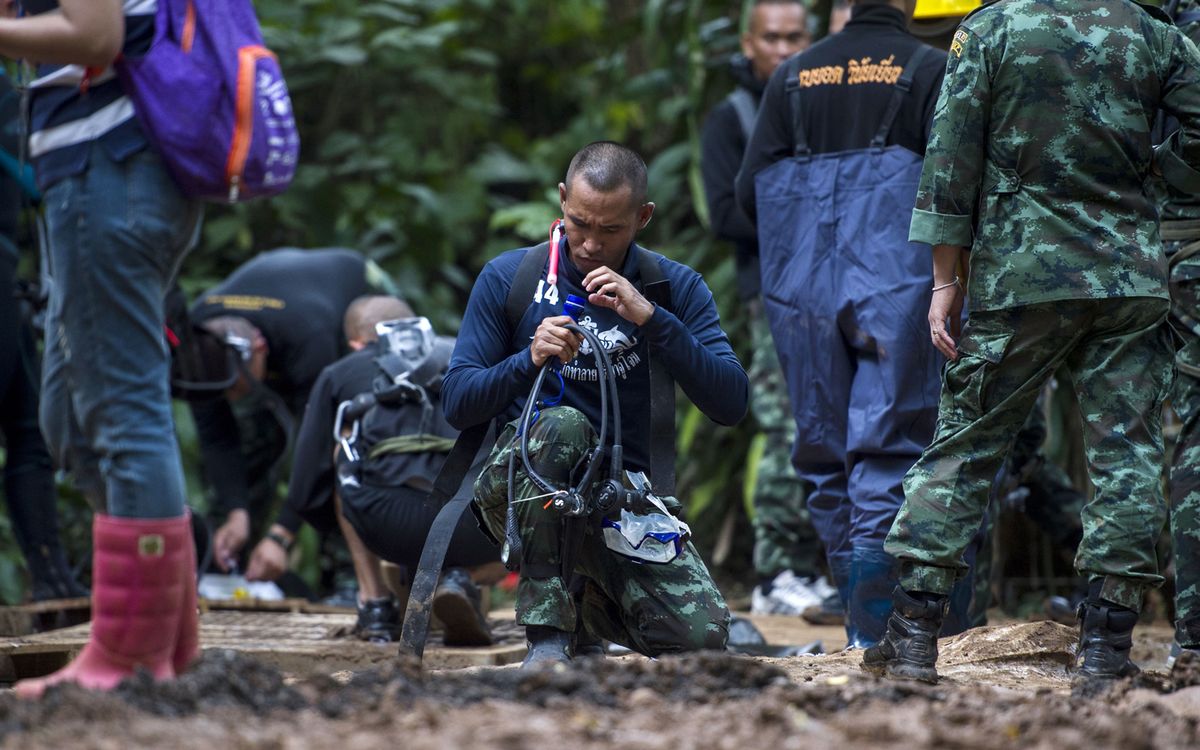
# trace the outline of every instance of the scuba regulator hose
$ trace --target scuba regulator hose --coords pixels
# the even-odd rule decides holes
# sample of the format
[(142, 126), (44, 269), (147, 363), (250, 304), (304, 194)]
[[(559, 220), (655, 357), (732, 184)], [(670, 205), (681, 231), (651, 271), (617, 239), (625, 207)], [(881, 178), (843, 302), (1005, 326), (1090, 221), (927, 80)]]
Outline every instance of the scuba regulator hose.
[[(588, 458), (587, 468), (574, 486), (565, 489), (554, 486), (539, 473), (529, 455), (529, 432), (536, 419), (533, 413), (538, 412), (539, 396), (547, 375), (558, 368), (557, 360), (548, 360), (539, 371), (518, 421), (515, 439), (520, 441), (520, 456), (527, 475), (536, 488), (550, 498), (545, 507), (556, 506), (565, 516), (585, 516), (596, 510), (610, 511), (623, 493), (623, 449), (621, 443), (621, 416), (615, 371), (603, 342), (591, 331), (574, 323), (567, 323), (564, 328), (580, 335), (590, 345), (599, 376), (601, 407), (601, 421), (597, 445)], [(520, 538), (516, 507), (515, 488), (517, 450), (510, 449), (508, 469), (508, 502), (506, 512), (505, 547), (504, 561), (511, 567), (521, 558), (522, 544)], [(602, 464), (608, 439), (610, 409), (612, 413), (613, 441), (608, 481), (596, 500), (606, 498), (605, 502), (590, 502), (586, 494)]]

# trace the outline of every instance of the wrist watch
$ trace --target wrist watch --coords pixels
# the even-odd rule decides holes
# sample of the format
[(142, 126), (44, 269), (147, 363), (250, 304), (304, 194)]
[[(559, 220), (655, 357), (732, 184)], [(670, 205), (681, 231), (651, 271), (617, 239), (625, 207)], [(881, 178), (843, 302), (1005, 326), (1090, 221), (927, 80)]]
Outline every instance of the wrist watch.
[(280, 533), (273, 531), (269, 531), (264, 535), (264, 537), (273, 541), (283, 548), (285, 552), (289, 552), (294, 541), (289, 541)]

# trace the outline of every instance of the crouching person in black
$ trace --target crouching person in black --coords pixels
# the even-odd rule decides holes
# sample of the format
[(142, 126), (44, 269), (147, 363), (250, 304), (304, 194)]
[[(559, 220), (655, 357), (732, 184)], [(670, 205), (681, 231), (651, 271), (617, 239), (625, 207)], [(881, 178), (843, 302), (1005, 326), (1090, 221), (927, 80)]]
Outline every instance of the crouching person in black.
[[(325, 368), (314, 385), (297, 438), (287, 502), (279, 517), (252, 553), (246, 576), (252, 580), (275, 579), (287, 569), (287, 554), (301, 519), (321, 531), (340, 527), (350, 551), (359, 588), (357, 634), (364, 639), (378, 641), (398, 640), (402, 613), (383, 578), (380, 559), (414, 570), (437, 509), (424, 501), (458, 433), (443, 418), (439, 390), (455, 339), (435, 336), (426, 318), (416, 318), (407, 304), (391, 296), (371, 296), (358, 299), (346, 310), (346, 338), (359, 349)], [(469, 516), (462, 518), (452, 537), (443, 576), (433, 601), (434, 614), (444, 623), (446, 645), (488, 645), (491, 641), (477, 583), (492, 583), (504, 574), (496, 551)]]

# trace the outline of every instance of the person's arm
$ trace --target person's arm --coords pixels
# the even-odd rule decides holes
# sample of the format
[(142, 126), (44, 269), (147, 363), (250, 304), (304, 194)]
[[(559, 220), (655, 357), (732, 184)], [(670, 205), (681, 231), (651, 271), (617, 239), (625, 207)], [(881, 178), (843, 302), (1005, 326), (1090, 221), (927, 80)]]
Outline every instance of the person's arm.
[(1200, 193), (1200, 53), (1193, 42), (1173, 27), (1163, 27), (1170, 48), (1161, 104), (1162, 108), (1178, 121), (1179, 127), (1155, 152), (1155, 167), (1174, 188), (1186, 193)]
[(191, 409), (197, 432), (205, 475), (215, 494), (213, 514), (225, 518), (214, 534), (213, 546), (215, 562), (221, 569), (228, 569), (229, 563), (235, 559), (248, 539), (250, 531), (250, 521), (248, 509), (248, 490), (246, 465), (241, 449), (240, 432), (231, 407), (223, 396), (207, 400), (191, 402)]
[(749, 381), (721, 326), (713, 295), (699, 274), (691, 273), (671, 279), (673, 306), (677, 306), (677, 315), (661, 307), (656, 307), (653, 314), (641, 329), (654, 353), (660, 356), (671, 376), (693, 403), (708, 417), (719, 424), (734, 425), (745, 416), (749, 395)]
[(755, 226), (745, 215), (736, 201), (735, 182), (745, 148), (745, 141), (736, 112), (728, 103), (723, 103), (714, 110), (704, 125), (701, 138), (701, 172), (712, 233), (720, 239), (737, 242), (750, 242), (756, 239)]
[(205, 476), (212, 486), (216, 497), (214, 510), (222, 512), (248, 508), (248, 491), (245, 462), (241, 450), (240, 432), (231, 407), (223, 396), (189, 403), (195, 423)]
[(785, 90), (789, 66), (786, 62), (773, 73), (765, 89), (754, 128), (748, 143), (736, 181), (736, 200), (742, 211), (752, 224), (756, 218), (755, 176), (760, 171), (781, 160), (792, 156), (794, 151), (791, 115)]
[[(58, 11), (20, 18), (0, 18), (0, 55), (11, 58), (26, 59), (37, 62), (105, 67), (111, 64), (121, 52), (125, 34), (123, 4), (120, 0), (59, 0)], [(3, 0), (4, 11), (10, 12), (13, 4), (10, 0)]]
[(510, 351), (511, 334), (505, 311), (505, 307), (510, 281), (503, 278), (491, 263), (481, 273), (472, 290), (448, 370), (442, 385), (442, 404), (446, 420), (460, 431), (494, 418), (520, 397), (529, 391), (538, 370), (528, 348), (520, 347), (514, 352)]
[(337, 405), (334, 401), (333, 385), (330, 368), (326, 368), (319, 376), (308, 400), (296, 439), (292, 464), (292, 471), (288, 484), (287, 496), (276, 523), (294, 535), (300, 528), (304, 511), (332, 503), (335, 481), (334, 453), (336, 446), (333, 436), (333, 431)]
[(974, 236), (974, 211), (979, 199), (990, 115), (990, 83), (985, 46), (970, 31), (964, 28), (965, 40), (949, 56), (944, 81), (939, 95), (910, 227), (909, 240), (930, 245), (946, 245), (969, 248)]

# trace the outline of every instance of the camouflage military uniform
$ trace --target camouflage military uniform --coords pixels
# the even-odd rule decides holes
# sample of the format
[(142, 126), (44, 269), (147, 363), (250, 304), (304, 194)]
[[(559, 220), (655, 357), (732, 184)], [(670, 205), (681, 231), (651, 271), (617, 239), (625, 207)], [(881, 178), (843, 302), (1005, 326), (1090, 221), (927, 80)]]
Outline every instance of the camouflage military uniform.
[(747, 306), (753, 351), (748, 375), (751, 387), (751, 410), (765, 438), (765, 446), (757, 467), (757, 475), (753, 492), (755, 541), (753, 566), (760, 577), (770, 579), (789, 569), (801, 577), (814, 575), (822, 544), (811, 522), (806, 504), (806, 488), (793, 467), (791, 458), (795, 426), (788, 399), (787, 387), (768, 323), (758, 302)]
[[(1181, 423), (1170, 472), (1171, 533), (1176, 575), (1176, 640), (1182, 645), (1193, 648), (1200, 647), (1200, 196), (1165, 186), (1162, 209), (1162, 233), (1170, 271), (1171, 321), (1183, 344), (1176, 355), (1177, 377), (1171, 403)], [(1200, 22), (1197, 18), (1198, 4), (1195, 0), (1181, 0), (1176, 15), (1181, 31), (1195, 43), (1200, 38)]]
[[(885, 546), (902, 564), (901, 584), (906, 590), (945, 594), (964, 567), (960, 558), (984, 511), (989, 483), (1047, 379), (1060, 367), (1079, 398), (1094, 497), (1082, 511), (1084, 534), (1075, 562), (1081, 572), (1100, 583), (1100, 598), (1137, 611), (1145, 588), (1161, 583), (1153, 545), (1167, 513), (1159, 485), (1163, 448), (1159, 410), (1174, 377), (1168, 326), (1167, 280), (1154, 202), (1145, 189), (1153, 163), (1170, 181), (1194, 192), (1200, 184), (1200, 95), (1200, 54), (1178, 31), (1132, 3), (1083, 0), (1004, 0), (969, 15), (954, 36), (909, 237), (933, 245), (971, 247), (970, 318), (958, 344), (959, 357), (946, 366), (935, 439), (905, 479), (906, 499)], [(1184, 127), (1168, 148), (1152, 156), (1150, 127), (1159, 106), (1177, 116)]]
[[(569, 632), (577, 630), (580, 614), (590, 633), (648, 655), (690, 650), (723, 648), (728, 634), (729, 611), (698, 553), (689, 542), (683, 555), (667, 565), (641, 564), (611, 552), (603, 541), (598, 523), (584, 522), (582, 540), (575, 553), (574, 571), (585, 579), (580, 611), (561, 576), (523, 575), (518, 589), (517, 622), (523, 625), (543, 625)], [(530, 458), (538, 472), (555, 486), (569, 486), (573, 472), (596, 444), (597, 436), (584, 414), (567, 406), (544, 409), (530, 431)], [(544, 508), (545, 496), (518, 464), (514, 494), (521, 540), (526, 549), (523, 557), (556, 566), (563, 562), (561, 516), (556, 510)], [(475, 501), (488, 531), (497, 539), (505, 539), (509, 452), (518, 446), (515, 421), (504, 429), (475, 485)], [(679, 509), (675, 498), (665, 498), (669, 508)]]

